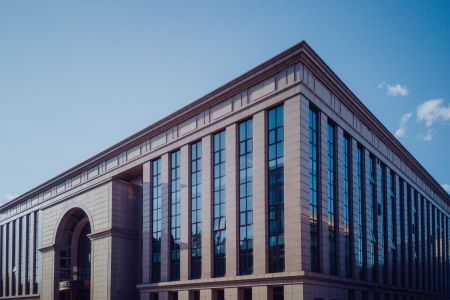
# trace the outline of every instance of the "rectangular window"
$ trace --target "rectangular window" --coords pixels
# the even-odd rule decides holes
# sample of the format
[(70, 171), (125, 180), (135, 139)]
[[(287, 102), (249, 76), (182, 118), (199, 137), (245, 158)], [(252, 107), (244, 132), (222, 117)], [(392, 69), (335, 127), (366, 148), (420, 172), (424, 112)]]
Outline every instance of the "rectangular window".
[(426, 203), (425, 205), (426, 200), (422, 195), (420, 198), (420, 204), (421, 208), (420, 211), (420, 215), (421, 223), (420, 221), (421, 233), (421, 268), (422, 278), (422, 290), (426, 290), (427, 268), (427, 264), (426, 237), (426, 221), (425, 217)]
[(386, 212), (387, 208), (386, 193), (387, 195), (386, 184), (386, 168), (384, 164), (380, 161), (378, 161), (378, 173), (380, 177), (380, 188), (381, 194), (378, 198), (377, 212), (378, 218), (378, 222), (377, 222), (379, 230), (378, 231), (379, 244), (378, 251), (378, 267), (381, 273), (381, 278), (383, 283), (387, 283), (387, 279), (386, 256), (387, 245), (388, 239), (386, 238), (387, 234), (387, 226), (386, 222), (387, 218)]
[(18, 295), (22, 295), (23, 294), (23, 290), (22, 277), (24, 272), (23, 269), (23, 221), (23, 217), (17, 219), (18, 225), (18, 254), (18, 264), (17, 268), (18, 274)]
[(397, 286), (397, 274), (398, 256), (397, 249), (398, 245), (397, 238), (397, 192), (396, 175), (392, 170), (390, 173), (390, 188), (391, 210), (391, 214), (392, 222), (390, 248), (392, 259), (392, 284)]
[(151, 199), (152, 198), (151, 204), (152, 214), (152, 267), (151, 271), (152, 275), (152, 282), (159, 282), (161, 279), (161, 234), (162, 212), (162, 198), (161, 175), (161, 159), (152, 161), (151, 179), (152, 189)]
[(404, 182), (402, 178), (401, 177), (399, 181), (400, 193), (399, 199), (400, 209), (400, 243), (401, 249), (400, 258), (401, 256), (400, 262), (401, 286), (405, 288), (406, 276), (406, 242), (407, 236), (405, 233), (405, 201)]
[(6, 243), (5, 248), (5, 295), (6, 297), (10, 296), (9, 289), (10, 283), (9, 285), (10, 273), (10, 259), (9, 261), (10, 246), (11, 242), (10, 241), (10, 223), (6, 223), (5, 238)]
[(427, 227), (428, 225), (427, 236), (427, 251), (428, 255), (427, 258), (428, 268), (427, 266), (428, 290), (431, 291), (432, 289), (432, 282), (433, 272), (432, 274), (433, 266), (433, 250), (432, 243), (433, 245), (432, 215), (432, 211), (431, 213), (432, 208), (431, 204), (428, 200), (427, 203), (427, 218), (428, 222)]
[(243, 300), (252, 300), (252, 288), (244, 288), (242, 293), (243, 295)]
[(279, 106), (271, 109), (267, 112), (268, 120), (268, 180), (268, 210), (269, 234), (268, 238), (269, 258), (269, 272), (283, 272), (285, 268), (285, 252), (284, 229), (284, 127), (283, 106)]
[(353, 225), (352, 227), (353, 221), (352, 184), (352, 178), (351, 141), (349, 135), (344, 135), (344, 144), (343, 142), (344, 149), (343, 154), (344, 152), (344, 221), (343, 219), (344, 227), (344, 246), (345, 268), (345, 272), (346, 276), (350, 278), (352, 277), (353, 259)]
[(371, 275), (373, 281), (377, 281), (377, 277), (376, 258), (377, 254), (376, 250), (378, 245), (377, 240), (377, 182), (376, 163), (376, 159), (374, 155), (370, 155), (369, 160), (369, 176), (370, 174), (369, 183), (370, 187), (368, 201), (367, 205), (369, 213), (368, 217), (369, 219), (367, 253), (367, 266), (368, 271)]
[(213, 240), (214, 262), (213, 266), (214, 272), (213, 271), (214, 277), (223, 277), (226, 273), (226, 197), (225, 193), (226, 181), (225, 163), (226, 159), (225, 152), (225, 131), (224, 131), (214, 134), (213, 139), (213, 197), (214, 201), (213, 216)]
[(12, 245), (11, 258), (12, 258), (11, 263), (12, 282), (11, 283), (11, 296), (15, 296), (16, 294), (16, 269), (17, 271), (16, 260), (17, 251), (16, 246), (16, 237), (17, 239), (16, 232), (16, 221), (14, 220), (11, 222), (12, 226), (12, 230), (11, 234), (12, 238), (11, 241)]
[(408, 252), (408, 264), (407, 262), (408, 274), (407, 276), (408, 280), (408, 285), (411, 289), (413, 286), (413, 273), (412, 275), (413, 267), (413, 262), (415, 254), (413, 227), (414, 229), (414, 219), (413, 217), (415, 208), (414, 203), (412, 197), (412, 192), (411, 187), (408, 183), (406, 192), (407, 198), (407, 230), (408, 240), (411, 241), (407, 244)]
[(222, 289), (217, 290), (215, 291), (216, 297), (213, 297), (217, 300), (225, 300), (224, 290)]
[(418, 201), (419, 196), (417, 191), (414, 191), (414, 197), (413, 222), (414, 222), (413, 226), (412, 231), (414, 242), (414, 264), (415, 270), (414, 274), (415, 276), (415, 287), (419, 289), (420, 273), (420, 264), (419, 260), (420, 246), (420, 234), (419, 229), (420, 231), (419, 220), (419, 211), (418, 213), (419, 207), (419, 199)]
[(319, 246), (320, 236), (320, 209), (319, 202), (320, 204), (318, 188), (319, 186), (318, 182), (319, 166), (318, 160), (319, 156), (318, 149), (319, 138), (318, 131), (318, 112), (310, 108), (309, 113), (309, 186), (310, 220), (310, 231), (311, 271), (316, 272), (320, 272), (321, 267), (320, 264), (320, 250)]
[(432, 275), (431, 277), (433, 278), (432, 283), (432, 291), (436, 291), (437, 277), (437, 268), (436, 264), (437, 258), (436, 252), (437, 254), (436, 239), (436, 210), (434, 206), (432, 204), (431, 209), (432, 214), (431, 219), (432, 223), (431, 225), (432, 235), (431, 239), (432, 245), (432, 254), (433, 252), (432, 259)]
[(253, 162), (252, 120), (248, 120), (239, 124), (239, 274), (244, 275), (253, 274)]
[(366, 228), (365, 224), (366, 218), (365, 210), (366, 208), (365, 201), (364, 174), (365, 170), (364, 165), (364, 148), (360, 145), (358, 145), (357, 150), (357, 234), (356, 238), (357, 240), (357, 266), (359, 278), (362, 280), (366, 278), (366, 257), (367, 255), (365, 250), (366, 240)]
[(34, 214), (34, 225), (33, 242), (34, 246), (33, 261), (33, 266), (34, 270), (33, 275), (33, 293), (36, 294), (39, 292), (40, 274), (40, 255), (39, 251), (40, 237), (40, 216), (39, 211), (35, 211)]
[(335, 126), (329, 122), (328, 127), (328, 173), (328, 214), (329, 222), (328, 226), (329, 244), (329, 252), (330, 274), (337, 275), (337, 233), (338, 228), (337, 217), (337, 205), (336, 186), (336, 182), (335, 182), (337, 178), (336, 173), (337, 166), (335, 140)]
[(200, 141), (191, 145), (191, 191), (190, 195), (191, 199), (191, 279), (197, 279), (201, 278), (202, 250), (202, 245), (201, 241), (202, 237), (202, 221), (201, 217), (202, 201), (201, 182), (202, 184), (202, 142)]
[(170, 153), (170, 224), (171, 229), (170, 250), (170, 278), (172, 281), (180, 279), (180, 240), (181, 236), (180, 225), (181, 201), (180, 186), (180, 150)]
[(27, 214), (26, 217), (26, 233), (27, 247), (26, 255), (27, 259), (26, 276), (26, 294), (30, 294), (31, 292), (31, 284), (32, 264), (32, 259), (30, 259), (30, 254), (32, 253), (31, 232), (31, 224), (30, 220), (31, 218), (31, 214)]
[(272, 299), (275, 300), (284, 300), (284, 288), (282, 287), (274, 287), (272, 291), (273, 291)]

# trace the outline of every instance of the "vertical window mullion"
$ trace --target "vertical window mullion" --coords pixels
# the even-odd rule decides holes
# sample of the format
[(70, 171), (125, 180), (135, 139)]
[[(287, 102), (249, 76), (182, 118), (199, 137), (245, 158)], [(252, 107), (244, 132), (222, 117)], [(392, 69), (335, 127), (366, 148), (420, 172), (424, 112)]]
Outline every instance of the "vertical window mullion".
[(152, 161), (152, 174), (151, 178), (152, 186), (152, 204), (151, 202), (152, 210), (152, 271), (152, 282), (159, 282), (161, 278), (161, 223), (162, 207), (161, 203), (162, 199), (161, 186), (161, 158), (156, 160)]
[(309, 189), (310, 195), (310, 238), (311, 248), (310, 246), (311, 254), (311, 271), (320, 272), (321, 267), (320, 262), (320, 248), (319, 244), (320, 238), (320, 216), (319, 185), (318, 181), (319, 171), (319, 165), (318, 161), (319, 157), (319, 147), (318, 149), (319, 140), (318, 127), (319, 129), (318, 114), (316, 110), (310, 108), (309, 113), (309, 169), (310, 185)]
[(170, 153), (170, 225), (171, 229), (170, 252), (170, 280), (180, 280), (180, 211), (181, 213), (180, 204), (181, 199), (180, 194), (180, 150)]
[(283, 106), (281, 105), (267, 111), (268, 121), (267, 131), (268, 143), (268, 207), (268, 220), (269, 236), (268, 240), (269, 258), (269, 272), (282, 272), (285, 268), (285, 252), (284, 229), (284, 125)]
[(201, 217), (202, 197), (201, 190), (201, 182), (202, 178), (201, 174), (202, 168), (202, 142), (200, 141), (191, 145), (191, 191), (190, 195), (191, 199), (191, 238), (191, 279), (197, 279), (201, 278), (202, 249), (201, 238), (201, 226), (202, 222)]
[(357, 265), (359, 273), (359, 279), (364, 280), (366, 277), (366, 272), (367, 254), (365, 250), (366, 249), (367, 241), (366, 234), (367, 230), (365, 222), (366, 222), (366, 216), (365, 212), (366, 208), (365, 201), (365, 195), (364, 174), (365, 170), (364, 163), (364, 148), (360, 145), (358, 145), (357, 150), (357, 204), (358, 202), (357, 212), (358, 220), (357, 218), (358, 229), (357, 240), (358, 246), (357, 261)]
[(252, 127), (252, 120), (248, 120), (239, 124), (239, 274), (244, 275), (253, 274), (253, 171), (252, 156), (253, 150)]
[(328, 212), (329, 222), (328, 226), (329, 238), (329, 252), (330, 274), (337, 275), (337, 212), (336, 214), (337, 207), (336, 186), (335, 182), (337, 177), (336, 174), (336, 166), (337, 162), (336, 160), (335, 133), (335, 127), (332, 123), (328, 123)]
[(213, 266), (214, 272), (214, 277), (224, 277), (226, 273), (226, 211), (225, 203), (226, 199), (225, 194), (226, 176), (225, 169), (225, 163), (226, 159), (225, 154), (225, 131), (224, 131), (214, 134), (213, 139), (213, 197), (214, 201), (213, 206), (213, 245), (214, 261)]
[(351, 147), (351, 141), (349, 136), (344, 135), (344, 178), (344, 230), (345, 244), (344, 249), (346, 276), (351, 278), (353, 274), (353, 238), (352, 240), (353, 232), (353, 213), (352, 188)]

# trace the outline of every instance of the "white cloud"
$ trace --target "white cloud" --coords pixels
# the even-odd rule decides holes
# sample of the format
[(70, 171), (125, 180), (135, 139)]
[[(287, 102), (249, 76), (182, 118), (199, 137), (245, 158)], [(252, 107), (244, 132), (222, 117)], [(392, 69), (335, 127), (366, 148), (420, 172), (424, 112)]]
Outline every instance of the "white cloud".
[(444, 189), (446, 192), (450, 194), (450, 184), (445, 184), (445, 183), (441, 185)]
[(387, 94), (387, 95), (392, 96), (406, 96), (409, 94), (409, 90), (405, 85), (395, 84), (392, 85), (385, 82), (383, 82), (378, 85), (378, 88), (386, 88)]
[(437, 122), (441, 122), (445, 123), (450, 121), (450, 103), (447, 107), (443, 103), (443, 99), (430, 99), (420, 104), (417, 108), (417, 120), (420, 122), (425, 122), (427, 127), (433, 126), (432, 125)]
[(401, 138), (405, 136), (406, 135), (407, 125), (408, 122), (412, 115), (412, 113), (410, 112), (403, 115), (400, 120), (400, 125), (398, 129), (394, 132), (394, 136), (398, 138)]
[(431, 129), (428, 129), (426, 133), (422, 138), (423, 141), (430, 141), (434, 138), (432, 137), (434, 136), (436, 131), (435, 130), (430, 128)]

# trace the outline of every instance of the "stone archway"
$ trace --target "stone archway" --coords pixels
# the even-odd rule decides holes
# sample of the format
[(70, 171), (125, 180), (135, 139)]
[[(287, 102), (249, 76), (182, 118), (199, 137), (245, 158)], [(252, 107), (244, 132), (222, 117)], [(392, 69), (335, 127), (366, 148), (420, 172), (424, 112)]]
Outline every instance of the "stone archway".
[(55, 284), (56, 288), (55, 295), (55, 299), (64, 300), (90, 300), (91, 270), (91, 242), (88, 236), (91, 232), (91, 225), (87, 215), (81, 208), (73, 208), (63, 216), (59, 225), (55, 240)]

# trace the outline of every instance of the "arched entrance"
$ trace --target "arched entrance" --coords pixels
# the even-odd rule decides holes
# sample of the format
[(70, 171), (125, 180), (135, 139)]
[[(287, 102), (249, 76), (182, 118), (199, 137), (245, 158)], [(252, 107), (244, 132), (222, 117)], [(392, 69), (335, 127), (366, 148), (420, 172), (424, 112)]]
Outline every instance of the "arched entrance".
[(68, 212), (61, 221), (57, 235), (55, 256), (57, 269), (55, 274), (57, 286), (57, 295), (60, 295), (55, 299), (64, 300), (90, 300), (91, 260), (91, 242), (88, 236), (91, 232), (91, 228), (88, 217), (84, 211), (77, 208)]

